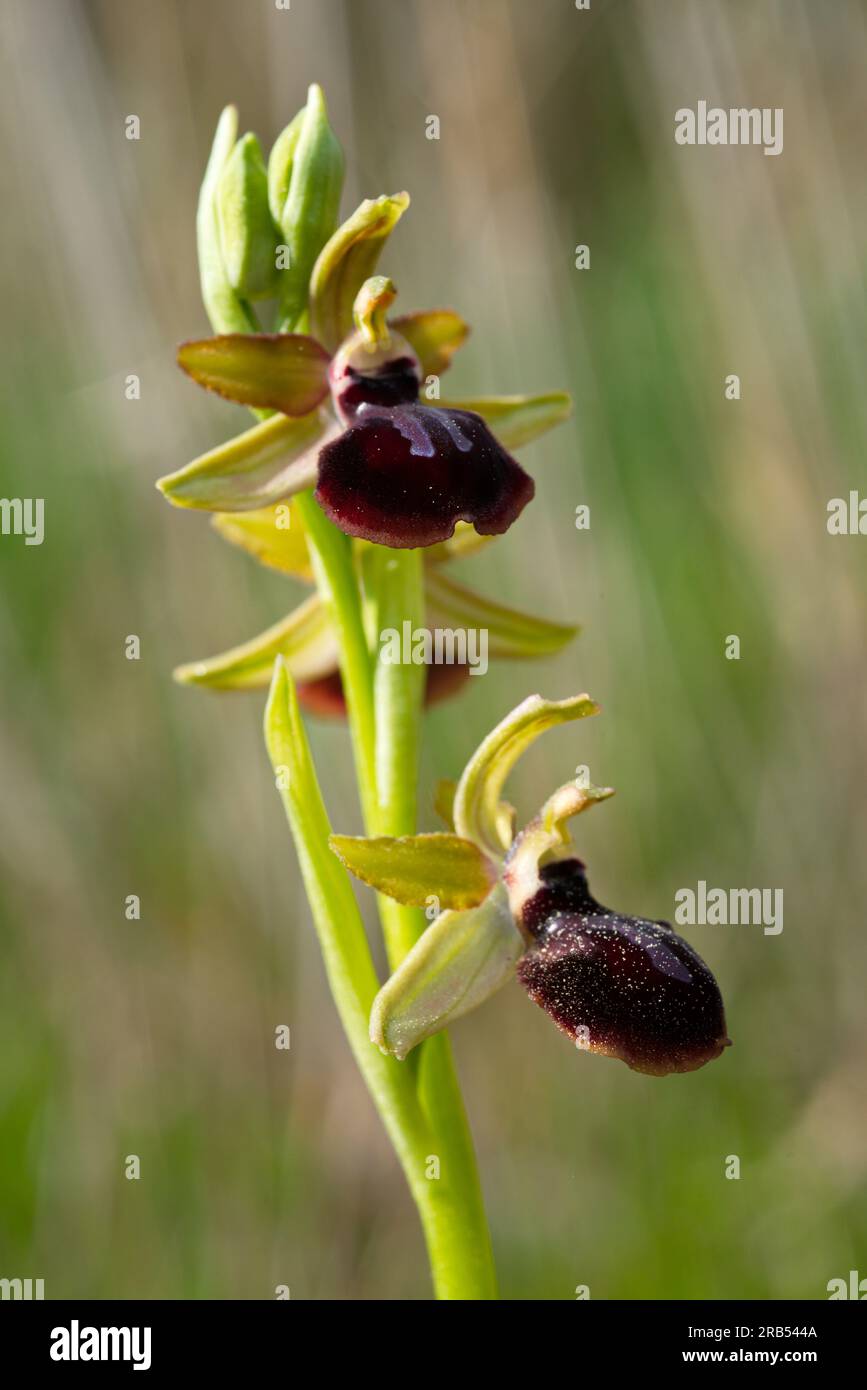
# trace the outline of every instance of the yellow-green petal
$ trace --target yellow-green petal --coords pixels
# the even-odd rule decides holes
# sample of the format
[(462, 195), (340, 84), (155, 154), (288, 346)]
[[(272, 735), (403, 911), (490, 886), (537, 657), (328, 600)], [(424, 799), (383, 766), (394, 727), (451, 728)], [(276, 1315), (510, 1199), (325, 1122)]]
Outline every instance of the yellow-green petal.
[(340, 226), (323, 248), (313, 268), (310, 281), (310, 332), (332, 353), (353, 328), (353, 305), (360, 287), (374, 272), (386, 239), (409, 204), (409, 194), (402, 192), (397, 194), (364, 201), (350, 218)]
[(454, 805), (454, 821), (457, 834), (478, 844), (483, 851), (495, 855), (509, 848), (507, 820), (503, 813), (501, 794), (506, 779), (523, 752), (546, 730), (559, 724), (596, 714), (600, 708), (585, 694), (560, 701), (545, 700), (538, 694), (529, 697), (507, 715), (483, 741), (467, 765), (458, 784)]
[(324, 443), (339, 432), (335, 422), (323, 408), (294, 419), (281, 415), (268, 419), (194, 460), (183, 468), (158, 480), (157, 487), (175, 506), (214, 511), (246, 511), (269, 505), (316, 485), (319, 453)]
[(233, 334), (183, 342), (177, 351), (177, 360), (182, 369), (200, 385), (229, 400), (256, 408), (274, 410), (293, 417), (306, 416), (327, 397), (329, 356), (313, 338), (298, 334)]
[(469, 333), (469, 326), (456, 312), (446, 309), (413, 312), (398, 316), (390, 321), (390, 326), (409, 342), (420, 362), (424, 376), (441, 375), (449, 366), (454, 353), (462, 346)]
[(572, 409), (571, 397), (566, 392), (552, 392), (538, 395), (488, 396), (430, 402), (436, 407), (474, 412), (484, 419), (502, 445), (508, 449), (516, 449), (530, 442), (568, 418)]
[(220, 690), (249, 690), (268, 686), (271, 681), (275, 659), (282, 656), (293, 679), (300, 682), (315, 680), (335, 670), (338, 662), (338, 646), (332, 627), (319, 597), (314, 594), (285, 618), (251, 640), (214, 657), (184, 665), (175, 670), (174, 677), (180, 684), (195, 685)]
[(224, 539), (255, 557), (261, 564), (306, 582), (312, 582), (314, 576), (304, 524), (294, 501), (286, 500), (268, 507), (240, 513), (217, 513), (212, 518), (212, 525)]
[(371, 1013), (370, 1040), (387, 1053), (403, 1059), (413, 1047), (480, 1005), (510, 979), (527, 944), (512, 917), (503, 885), (499, 884), (480, 906), (465, 912), (444, 911), (423, 934), (376, 997)]
[(488, 599), (446, 577), (436, 568), (426, 574), (425, 590), (428, 607), (435, 617), (445, 620), (438, 626), (454, 626), (488, 631), (488, 655), (508, 659), (535, 658), (552, 654), (562, 649), (580, 631), (577, 626), (558, 623), (521, 612)]
[(440, 908), (466, 909), (480, 904), (490, 891), (497, 877), (497, 869), (472, 842), (444, 832), (400, 837), (355, 837), (332, 835), (330, 843), (332, 849), (351, 872), (363, 882), (405, 905), (424, 907), (435, 897)]

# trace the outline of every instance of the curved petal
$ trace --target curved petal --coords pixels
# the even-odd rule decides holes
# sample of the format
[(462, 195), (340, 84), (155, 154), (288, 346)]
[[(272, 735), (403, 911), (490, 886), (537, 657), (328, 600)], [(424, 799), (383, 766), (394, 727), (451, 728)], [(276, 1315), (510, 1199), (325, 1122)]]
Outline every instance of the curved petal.
[(337, 641), (325, 610), (317, 595), (312, 595), (284, 619), (249, 641), (212, 658), (178, 667), (173, 676), (181, 684), (202, 686), (222, 690), (243, 690), (267, 687), (271, 681), (275, 660), (282, 656), (294, 679), (302, 681), (315, 679), (334, 669), (338, 655)]
[(455, 352), (462, 346), (471, 330), (463, 319), (452, 310), (441, 309), (413, 312), (390, 319), (390, 326), (410, 343), (420, 362), (424, 375), (441, 375), (450, 365)]
[(409, 204), (409, 194), (403, 193), (363, 201), (354, 214), (335, 231), (318, 256), (310, 276), (310, 322), (313, 335), (332, 353), (353, 327), (352, 309), (356, 295), (363, 282), (373, 274), (385, 241)]
[(263, 507), (314, 485), (318, 469), (319, 448), (323, 441), (337, 433), (337, 426), (323, 408), (296, 419), (281, 416), (272, 417), (194, 460), (183, 468), (158, 480), (156, 487), (176, 506), (216, 511), (245, 511)]
[(428, 606), (436, 616), (445, 619), (447, 624), (485, 630), (488, 634), (488, 652), (490, 656), (511, 659), (540, 657), (558, 652), (579, 632), (579, 628), (536, 617), (494, 602), (455, 582), (434, 569), (426, 574), (425, 591)]
[(458, 784), (453, 810), (456, 832), (463, 837), (473, 840), (484, 850), (495, 854), (509, 848), (511, 836), (506, 840), (501, 807), (501, 792), (507, 777), (522, 754), (542, 732), (558, 724), (599, 713), (599, 708), (586, 694), (559, 701), (547, 701), (537, 694), (529, 697), (507, 715), (483, 741), (467, 765)]
[(233, 333), (182, 343), (178, 349), (177, 360), (182, 369), (200, 385), (227, 399), (252, 407), (275, 410), (292, 417), (305, 416), (324, 400), (329, 391), (328, 378), (329, 354), (312, 338), (297, 334), (253, 334)]
[(470, 521), (481, 534), (498, 534), (506, 531), (535, 493), (533, 481), (495, 439), (479, 416), (464, 412), (448, 412), (419, 405), (403, 405), (389, 409), (362, 405), (354, 425), (321, 451), (317, 498), (326, 513), (345, 533), (396, 548), (419, 548), (449, 539), (458, 520)]
[(218, 513), (212, 517), (212, 525), (223, 538), (254, 556), (261, 564), (307, 582), (313, 582), (313, 572), (304, 524), (296, 506), (290, 499), (268, 507), (241, 513)]
[(538, 395), (486, 396), (452, 401), (443, 400), (437, 403), (440, 409), (472, 411), (485, 420), (505, 448), (516, 449), (530, 442), (568, 418), (572, 409), (571, 397), (566, 392), (552, 392)]

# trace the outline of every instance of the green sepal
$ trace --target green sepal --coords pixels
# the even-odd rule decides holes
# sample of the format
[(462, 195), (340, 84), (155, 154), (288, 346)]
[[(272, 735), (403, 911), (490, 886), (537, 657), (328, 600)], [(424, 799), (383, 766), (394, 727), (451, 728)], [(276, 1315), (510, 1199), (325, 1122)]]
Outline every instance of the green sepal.
[(312, 582), (314, 577), (311, 558), (304, 524), (294, 501), (284, 500), (269, 507), (238, 513), (217, 513), (212, 518), (211, 525), (228, 542), (244, 550), (265, 566), (306, 582)]
[(434, 568), (426, 573), (425, 590), (428, 608), (447, 624), (488, 631), (488, 655), (508, 659), (536, 658), (552, 654), (562, 649), (581, 630), (576, 626), (557, 623), (498, 604), (451, 580)]
[(279, 233), (269, 212), (267, 175), (260, 145), (255, 135), (247, 133), (235, 146), (217, 183), (216, 204), (220, 243), (224, 267), (232, 288), (242, 297), (253, 300), (268, 297), (275, 292), (278, 275), (275, 256)]
[(319, 452), (324, 443), (339, 431), (323, 409), (295, 419), (280, 415), (268, 419), (194, 460), (183, 468), (158, 480), (156, 486), (175, 506), (214, 511), (246, 511), (266, 506), (314, 486), (317, 478)]
[(424, 376), (434, 375), (438, 376), (448, 369), (454, 354), (464, 343), (470, 331), (466, 322), (453, 310), (435, 310), (418, 311), (398, 316), (390, 321), (390, 326), (409, 342), (420, 362)]
[(436, 898), (439, 908), (465, 909), (479, 905), (488, 894), (496, 881), (497, 868), (474, 844), (455, 835), (440, 833), (426, 833), (402, 837), (354, 837), (335, 835), (331, 837), (331, 848), (349, 870), (363, 882), (405, 905), (421, 907), (429, 905), (431, 898)]
[(560, 701), (545, 700), (538, 694), (529, 697), (507, 715), (483, 741), (467, 765), (459, 781), (454, 803), (454, 821), (457, 834), (473, 841), (485, 852), (495, 856), (508, 849), (511, 842), (509, 819), (504, 813), (501, 792), (506, 779), (523, 752), (546, 730), (558, 724), (597, 714), (600, 708), (585, 694)]
[(275, 410), (292, 417), (306, 416), (328, 396), (328, 354), (313, 338), (298, 334), (227, 334), (181, 343), (177, 353), (178, 364), (198, 384), (229, 400), (259, 409)]
[(285, 618), (251, 640), (214, 657), (180, 666), (174, 672), (174, 678), (179, 684), (199, 686), (217, 690), (246, 690), (266, 687), (271, 681), (275, 659), (282, 657), (293, 679), (300, 682), (315, 680), (337, 669), (339, 653), (335, 634), (324, 608), (317, 595), (312, 595)]
[(430, 925), (377, 995), (371, 1012), (370, 1038), (381, 1050), (402, 1060), (421, 1041), (446, 1027), (481, 1004), (509, 980), (527, 945), (512, 917), (503, 885), (499, 883), (480, 906), (465, 912), (445, 911)]
[(230, 105), (224, 109), (219, 119), (199, 198), (196, 223), (198, 256), (202, 297), (207, 314), (215, 333), (256, 332), (258, 325), (253, 311), (232, 286), (223, 259), (217, 202), (217, 189), (236, 142), (238, 122), (238, 109)]
[(362, 202), (353, 215), (341, 225), (323, 248), (314, 265), (310, 281), (310, 331), (331, 353), (353, 329), (353, 306), (357, 293), (365, 281), (373, 275), (386, 239), (409, 204), (409, 195), (404, 192)]
[(536, 395), (490, 396), (434, 401), (430, 403), (436, 407), (469, 411), (481, 415), (502, 445), (509, 450), (518, 449), (567, 419), (571, 415), (572, 405), (570, 396), (563, 391)]

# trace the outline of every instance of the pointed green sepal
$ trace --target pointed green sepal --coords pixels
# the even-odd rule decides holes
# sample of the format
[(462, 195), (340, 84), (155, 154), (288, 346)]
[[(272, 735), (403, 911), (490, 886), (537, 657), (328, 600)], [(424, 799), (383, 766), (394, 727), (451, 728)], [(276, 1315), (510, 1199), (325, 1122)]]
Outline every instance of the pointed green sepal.
[(434, 401), (430, 404), (443, 408), (464, 410), (479, 414), (486, 422), (502, 445), (509, 450), (520, 448), (567, 419), (571, 413), (572, 405), (570, 396), (562, 391), (536, 395), (491, 396)]
[(328, 355), (314, 339), (300, 334), (228, 334), (181, 343), (177, 353), (178, 364), (198, 384), (229, 400), (256, 408), (275, 410), (293, 418), (309, 414), (328, 394)]
[(470, 331), (465, 321), (455, 311), (442, 309), (414, 312), (398, 316), (391, 320), (391, 327), (409, 342), (420, 362), (424, 376), (433, 375), (438, 376), (447, 370), (455, 353), (465, 341)]
[(561, 624), (533, 616), (494, 602), (453, 581), (434, 568), (427, 573), (425, 587), (428, 608), (436, 617), (444, 620), (443, 625), (488, 631), (488, 655), (508, 659), (534, 658), (552, 654), (561, 649), (580, 632), (577, 626)]
[(228, 542), (244, 550), (265, 566), (307, 582), (312, 582), (314, 576), (304, 523), (294, 502), (286, 499), (269, 507), (238, 513), (218, 513), (212, 517), (212, 526)]
[(329, 438), (336, 437), (337, 428), (324, 411), (313, 411), (308, 415), (293, 419), (282, 415), (272, 417), (194, 460), (183, 468), (158, 480), (157, 487), (175, 506), (215, 511), (246, 511), (266, 506), (314, 486), (317, 480), (319, 451)]
[(480, 1005), (510, 979), (525, 948), (525, 940), (513, 921), (504, 887), (499, 884), (480, 906), (465, 912), (444, 911), (428, 928), (378, 994), (371, 1009), (370, 1038), (383, 1051), (402, 1059), (421, 1041), (444, 1028)]
[(473, 841), (486, 853), (497, 855), (508, 849), (511, 842), (508, 820), (504, 814), (501, 793), (506, 779), (523, 752), (546, 730), (559, 724), (596, 714), (600, 709), (586, 694), (559, 701), (550, 701), (534, 694), (522, 702), (486, 737), (467, 765), (458, 784), (454, 805), (454, 821), (457, 834)]
[(474, 844), (451, 834), (428, 833), (403, 837), (352, 837), (336, 835), (331, 837), (330, 846), (348, 869), (359, 879), (402, 904), (419, 907), (428, 905), (431, 898), (437, 899), (439, 908), (465, 909), (479, 905), (492, 889), (497, 877), (497, 869)]
[(339, 652), (335, 634), (319, 597), (314, 594), (281, 621), (249, 641), (214, 657), (178, 667), (173, 674), (179, 684), (199, 686), (217, 690), (246, 690), (266, 687), (271, 681), (275, 660), (282, 657), (293, 679), (300, 682), (316, 680), (337, 670)]
[(260, 145), (255, 135), (247, 133), (235, 146), (220, 176), (216, 190), (216, 207), (223, 264), (231, 286), (241, 297), (254, 300), (270, 296), (275, 292), (277, 279), (276, 250), (279, 235), (270, 213), (268, 202), (267, 175)]
[(332, 353), (353, 328), (353, 307), (356, 296), (364, 282), (373, 275), (386, 239), (409, 204), (409, 194), (401, 193), (364, 201), (350, 218), (342, 224), (323, 248), (313, 268), (310, 283), (310, 331)]

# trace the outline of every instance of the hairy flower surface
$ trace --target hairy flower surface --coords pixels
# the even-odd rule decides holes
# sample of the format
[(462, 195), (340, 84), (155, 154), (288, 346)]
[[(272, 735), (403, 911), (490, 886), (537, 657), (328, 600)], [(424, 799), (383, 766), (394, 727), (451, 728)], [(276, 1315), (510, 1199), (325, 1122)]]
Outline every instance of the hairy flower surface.
[(517, 978), (529, 995), (580, 1048), (624, 1059), (632, 1069), (654, 1075), (694, 1070), (720, 1055), (727, 1042), (723, 1005), (716, 981), (695, 950), (666, 923), (625, 916), (602, 907), (591, 896), (583, 863), (574, 857), (541, 866), (539, 888), (523, 907), (520, 923), (532, 936), (532, 944), (517, 965)]

